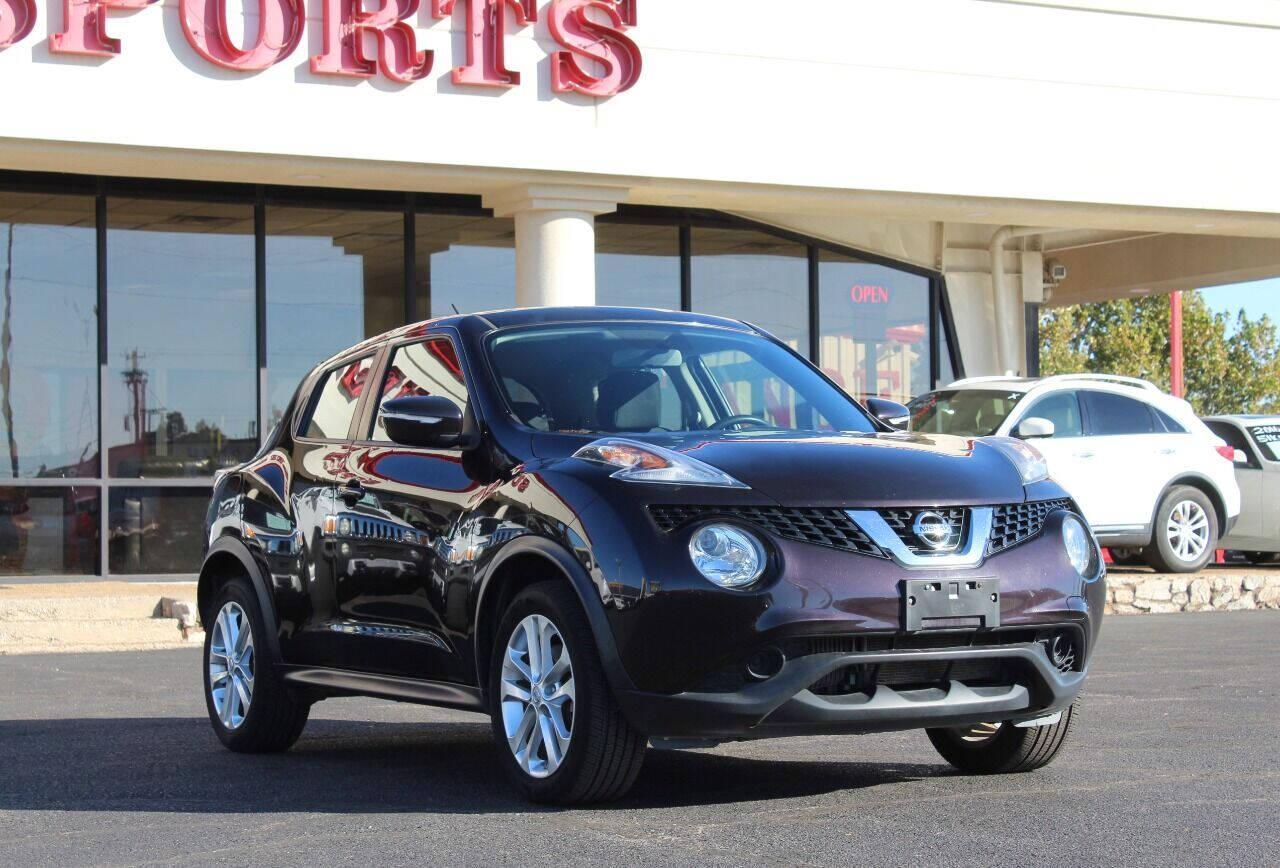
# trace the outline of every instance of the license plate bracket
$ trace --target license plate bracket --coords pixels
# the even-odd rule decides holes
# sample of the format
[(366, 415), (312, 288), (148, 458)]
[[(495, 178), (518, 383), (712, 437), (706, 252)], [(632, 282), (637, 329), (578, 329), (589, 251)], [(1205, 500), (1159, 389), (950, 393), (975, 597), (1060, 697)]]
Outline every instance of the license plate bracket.
[(992, 628), (1000, 626), (1000, 593), (999, 580), (992, 578), (940, 579), (905, 580), (902, 584), (903, 626), (909, 633), (932, 629), (963, 628)]

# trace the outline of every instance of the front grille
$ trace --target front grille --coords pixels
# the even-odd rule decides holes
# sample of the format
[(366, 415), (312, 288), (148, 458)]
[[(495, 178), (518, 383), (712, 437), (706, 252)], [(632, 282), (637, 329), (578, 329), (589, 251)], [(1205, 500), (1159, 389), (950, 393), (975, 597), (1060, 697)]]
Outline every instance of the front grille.
[[(961, 506), (952, 508), (922, 509), (913, 508), (882, 509), (877, 512), (911, 552), (918, 554), (935, 554), (940, 550), (950, 551), (958, 547), (963, 539), (967, 510)], [(923, 544), (916, 534), (913, 526), (917, 516), (924, 512), (934, 512), (946, 519), (951, 527), (951, 534), (945, 544), (936, 549)]]
[(943, 687), (950, 681), (958, 681), (970, 687), (1006, 685), (1017, 683), (1019, 667), (1017, 662), (999, 658), (944, 661), (901, 661), (879, 664), (856, 664), (845, 667), (824, 677), (809, 687), (810, 692), (819, 695), (845, 695), (853, 693), (873, 693), (878, 686), (899, 690), (910, 690)]
[(988, 545), (988, 554), (994, 554), (1022, 543), (1039, 534), (1048, 515), (1059, 509), (1075, 510), (1069, 498), (998, 506), (994, 508), (992, 520), (992, 529)]
[(649, 511), (660, 530), (669, 532), (694, 521), (712, 518), (729, 518), (753, 524), (778, 537), (882, 558), (887, 556), (842, 510), (834, 508), (793, 508), (757, 506), (650, 505)]

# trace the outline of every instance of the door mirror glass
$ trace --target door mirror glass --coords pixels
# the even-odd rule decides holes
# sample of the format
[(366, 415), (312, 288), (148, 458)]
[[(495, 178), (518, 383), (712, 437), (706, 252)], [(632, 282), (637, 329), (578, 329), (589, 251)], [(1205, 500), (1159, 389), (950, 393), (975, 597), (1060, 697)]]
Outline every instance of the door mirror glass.
[(875, 397), (866, 399), (866, 407), (877, 419), (895, 428), (907, 430), (910, 420), (910, 412), (907, 407), (899, 403), (885, 399)]
[(1053, 437), (1055, 433), (1055, 426), (1053, 422), (1040, 417), (1031, 417), (1023, 420), (1018, 426), (1016, 433), (1019, 438), (1024, 439), (1049, 438)]
[(387, 434), (393, 442), (406, 446), (428, 448), (453, 448), (460, 444), (463, 427), (463, 411), (451, 400), (441, 395), (403, 397), (385, 401), (381, 408), (381, 419)]

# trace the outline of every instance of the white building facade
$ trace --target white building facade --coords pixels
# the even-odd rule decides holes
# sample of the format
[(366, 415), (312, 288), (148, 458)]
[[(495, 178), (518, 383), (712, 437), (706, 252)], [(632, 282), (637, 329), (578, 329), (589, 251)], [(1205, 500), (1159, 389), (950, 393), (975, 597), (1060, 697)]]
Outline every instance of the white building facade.
[(748, 319), (775, 332), (855, 395), (906, 399), (962, 373), (1035, 372), (1035, 324), (1040, 305), (1188, 288), (1280, 274), (1280, 174), (1268, 170), (1280, 129), (1280, 10), (1272, 0), (800, 0), (385, 0), (129, 0), (0, 0), (0, 267), (4, 280), (0, 401), (9, 454), (0, 500), (0, 574), (145, 576), (192, 572), (212, 473), (251, 454), (305, 370), (337, 349), (410, 320), (514, 305), (611, 304), (687, 309)]

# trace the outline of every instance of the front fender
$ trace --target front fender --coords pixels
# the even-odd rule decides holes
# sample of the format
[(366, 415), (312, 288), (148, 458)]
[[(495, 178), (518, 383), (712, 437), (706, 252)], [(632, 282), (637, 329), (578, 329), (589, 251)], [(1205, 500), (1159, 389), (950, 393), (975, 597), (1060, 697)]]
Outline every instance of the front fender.
[(266, 642), (273, 661), (282, 660), (279, 638), (279, 620), (265, 569), (245, 543), (236, 536), (223, 535), (212, 542), (202, 565), (198, 580), (197, 593), (197, 604), (203, 622), (207, 617), (221, 578), (239, 572), (247, 576), (256, 593), (261, 612), (267, 627)]
[[(597, 583), (590, 575), (586, 566), (564, 544), (543, 536), (527, 535), (513, 540), (502, 547), (487, 566), (479, 586), (475, 608), (478, 618), (501, 589), (495, 585), (494, 577), (502, 573), (502, 566), (513, 558), (532, 555), (546, 561), (566, 577), (577, 595), (588, 620), (606, 677), (615, 691), (634, 689), (634, 685), (621, 664), (613, 634), (606, 617), (605, 602), (611, 596), (608, 587)], [(486, 684), (480, 663), (489, 650), (481, 646), (485, 633), (476, 628), (474, 636), (478, 684), (485, 690)], [(573, 526), (567, 529), (569, 541), (578, 534)]]

